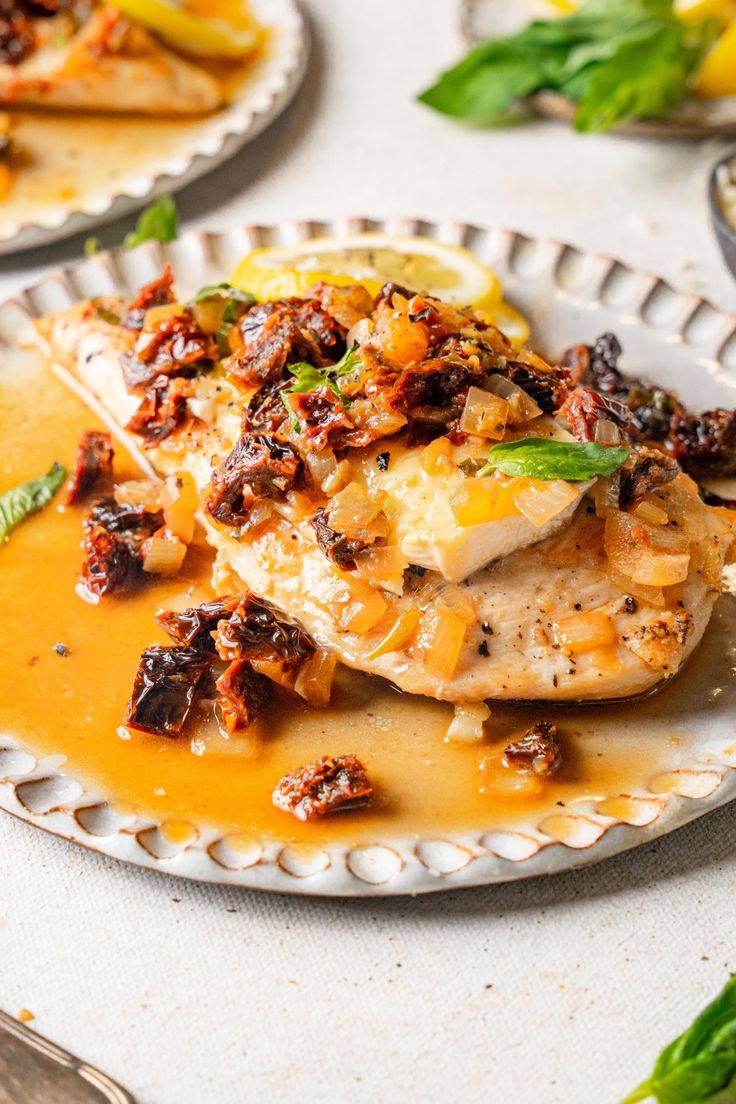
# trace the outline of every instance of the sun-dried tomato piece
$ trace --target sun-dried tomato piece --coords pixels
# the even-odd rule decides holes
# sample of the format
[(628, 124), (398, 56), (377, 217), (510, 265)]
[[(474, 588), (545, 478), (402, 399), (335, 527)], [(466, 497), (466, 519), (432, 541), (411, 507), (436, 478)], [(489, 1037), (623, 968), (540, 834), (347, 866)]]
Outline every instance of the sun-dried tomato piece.
[(338, 324), (348, 330), (364, 318), (368, 317), (374, 309), (374, 300), (366, 288), (359, 284), (344, 286), (340, 287), (320, 281), (313, 286), (309, 293)]
[(242, 658), (246, 659), (281, 660), (290, 668), (296, 668), (313, 656), (316, 647), (309, 636), (297, 625), (287, 620), (270, 604), (250, 593), (242, 596), (227, 620), (221, 620), (217, 626), (216, 647), (219, 657), (228, 662)]
[(85, 537), (83, 543), (85, 557), (82, 568), (82, 584), (90, 594), (98, 598), (127, 590), (141, 580), (143, 559), (140, 549), (143, 542), (164, 525), (164, 519), (162, 511), (151, 511), (140, 505), (119, 504), (113, 499), (107, 499), (94, 506), (84, 521)]
[(153, 646), (144, 651), (135, 678), (125, 723), (130, 727), (156, 735), (178, 737), (184, 732), (204, 676), (209, 669), (209, 658), (196, 649), (190, 648)]
[(280, 778), (272, 796), (273, 804), (304, 822), (317, 819), (329, 813), (369, 804), (373, 796), (373, 787), (362, 762), (354, 754), (338, 757), (324, 757), (318, 761), (307, 764)]
[(269, 383), (260, 388), (244, 407), (242, 415), (242, 434), (274, 434), (283, 433), (285, 425), (288, 420), (287, 412), (281, 397), (281, 392), (293, 384), (293, 377)]
[(36, 38), (33, 28), (26, 14), (18, 4), (11, 4), (0, 8), (0, 64), (18, 65), (36, 49)]
[(82, 435), (76, 452), (73, 470), (67, 488), (66, 505), (74, 505), (87, 496), (95, 489), (99, 491), (101, 483), (105, 485), (104, 490), (110, 490), (112, 480), (112, 468), (114, 453), (111, 435), (107, 432), (95, 430), (85, 430)]
[(736, 475), (736, 411), (721, 408), (694, 415), (679, 411), (673, 416), (669, 433), (676, 457), (685, 471), (697, 478), (730, 477)]
[(179, 378), (170, 379), (163, 375), (156, 378), (146, 392), (139, 406), (126, 426), (127, 430), (143, 438), (145, 445), (155, 445), (170, 435), (187, 417), (187, 399), (192, 395), (192, 386), (190, 381)]
[(340, 533), (330, 527), (328, 512), (321, 507), (309, 521), (314, 529), (319, 547), (329, 559), (344, 570), (351, 570), (355, 568), (355, 555), (366, 549), (369, 545), (362, 540), (348, 538), (345, 534)]
[(345, 350), (344, 338), (345, 330), (321, 306), (317, 300), (295, 299), (267, 301), (252, 308), (240, 321), (238, 331), (242, 345), (226, 365), (228, 373), (235, 383), (244, 387), (257, 387), (280, 378), (288, 364), (303, 361), (319, 366), (339, 359)]
[(623, 428), (628, 425), (630, 418), (628, 407), (623, 403), (607, 395), (581, 388), (573, 392), (564, 402), (558, 412), (560, 416), (567, 418), (572, 433), (578, 441), (595, 441), (595, 425), (602, 419), (606, 419)]
[(580, 345), (567, 350), (563, 357), (563, 364), (568, 367), (574, 384), (590, 387), (624, 402), (631, 414), (629, 432), (640, 438), (655, 440), (664, 440), (668, 434), (670, 421), (678, 406), (677, 399), (672, 393), (636, 378), (625, 377), (617, 367), (623, 349), (613, 333), (605, 333), (598, 338), (592, 346)]
[(257, 498), (279, 499), (295, 486), (301, 475), (303, 465), (301, 459), (291, 445), (269, 434), (241, 436), (229, 455), (212, 474), (206, 508), (213, 518), (225, 525), (236, 527), (245, 523)]
[(289, 404), (295, 420), (298, 420), (300, 437), (309, 444), (311, 450), (320, 452), (331, 444), (338, 444), (340, 435), (345, 431), (353, 430), (353, 424), (348, 415), (342, 401), (327, 386), (320, 386), (309, 391), (289, 394)]
[(141, 542), (151, 536), (164, 525), (164, 515), (162, 510), (152, 510), (141, 504), (118, 503), (114, 498), (108, 498), (94, 505), (84, 523), (86, 527), (99, 525), (112, 532), (133, 536)]
[(635, 455), (635, 462), (632, 468), (621, 467), (615, 477), (618, 490), (618, 505), (623, 510), (644, 496), (644, 494), (675, 479), (681, 470), (678, 463), (674, 458), (656, 449), (641, 447)]
[(410, 365), (401, 371), (386, 399), (386, 403), (391, 409), (401, 411), (411, 418), (415, 418), (418, 411), (423, 411), (420, 420), (434, 420), (426, 415), (426, 410), (434, 410), (443, 423), (449, 422), (459, 415), (464, 405), (469, 387), (480, 378), (481, 374), (477, 368), (466, 361), (440, 358), (431, 358)]
[(142, 288), (135, 299), (130, 303), (126, 312), (123, 316), (120, 324), (126, 329), (138, 331), (142, 329), (147, 311), (151, 308), (171, 304), (176, 301), (174, 290), (174, 276), (173, 269), (170, 263), (166, 263), (161, 275)]
[(87, 529), (83, 544), (85, 556), (82, 568), (82, 584), (88, 593), (97, 598), (127, 590), (140, 579), (142, 572), (142, 556), (125, 536), (109, 530), (101, 525), (92, 525)]
[(216, 654), (215, 642), (212, 635), (217, 628), (218, 622), (230, 616), (238, 602), (237, 596), (219, 599), (180, 611), (162, 610), (155, 614), (154, 620), (176, 644), (192, 647), (204, 652)]
[(228, 732), (234, 734), (245, 730), (264, 712), (271, 697), (273, 684), (263, 675), (254, 671), (249, 661), (244, 659), (238, 659), (229, 664), (225, 671), (216, 681), (216, 708), (221, 721)]
[(541, 776), (549, 775), (558, 769), (562, 761), (562, 750), (558, 739), (556, 726), (552, 722), (540, 721), (533, 725), (522, 738), (509, 744), (503, 752), (508, 764)]
[(166, 318), (152, 331), (141, 332), (132, 351), (125, 353), (121, 359), (124, 381), (129, 392), (138, 392), (144, 390), (159, 376), (191, 378), (210, 369), (218, 357), (217, 345), (214, 337), (203, 332), (189, 313)]

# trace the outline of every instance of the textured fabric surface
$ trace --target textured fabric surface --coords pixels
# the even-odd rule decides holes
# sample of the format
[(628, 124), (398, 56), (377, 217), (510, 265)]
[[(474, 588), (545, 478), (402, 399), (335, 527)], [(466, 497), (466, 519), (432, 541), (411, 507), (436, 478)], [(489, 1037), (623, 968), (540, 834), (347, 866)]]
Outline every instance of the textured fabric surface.
[[(592, 868), (544, 880), (409, 900), (319, 901), (200, 886), (114, 864), (6, 818), (0, 819), (0, 1007), (33, 1010), (38, 1030), (122, 1080), (143, 1104), (240, 1104), (258, 1101), (458, 1104), (477, 1099), (509, 1104), (613, 1104), (647, 1072), (659, 1048), (686, 1025), (735, 968), (733, 886), (736, 869), (736, 813), (727, 807), (658, 842)], [(327, 214), (408, 214), (502, 223), (617, 254), (734, 309), (736, 298), (709, 231), (705, 201), (705, 176), (718, 151), (714, 144), (649, 143), (574, 134), (555, 124), (487, 134), (458, 127), (413, 104), (410, 97), (458, 53), (453, 0), (311, 0), (315, 53), (305, 89), (288, 114), (238, 158), (185, 191), (179, 204), (187, 224), (198, 226)], [(28, 256), (0, 260), (0, 294), (9, 293), (48, 267), (81, 254), (79, 239)], [(101, 232), (106, 244), (120, 240), (122, 225)]]

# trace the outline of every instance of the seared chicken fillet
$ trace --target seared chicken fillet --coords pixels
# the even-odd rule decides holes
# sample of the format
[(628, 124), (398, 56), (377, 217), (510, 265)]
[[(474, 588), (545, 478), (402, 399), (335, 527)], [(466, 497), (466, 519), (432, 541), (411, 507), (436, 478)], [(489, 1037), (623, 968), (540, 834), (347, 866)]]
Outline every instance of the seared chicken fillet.
[(204, 69), (170, 51), (143, 28), (128, 22), (114, 7), (105, 5), (88, 9), (83, 4), (78, 7), (81, 16), (63, 8), (54, 15), (29, 19), (14, 40), (4, 63), (0, 52), (0, 103), (20, 107), (30, 106), (74, 111), (158, 115), (198, 115), (214, 111), (222, 103), (222, 94), (217, 81)]
[[(234, 300), (223, 332), (221, 291), (189, 308), (175, 302), (166, 276), (132, 304), (110, 299), (81, 305), (38, 326), (54, 361), (76, 377), (136, 439), (160, 473), (191, 472), (200, 491), (207, 537), (216, 551), (214, 579), (220, 594), (247, 587), (279, 608), (349, 666), (386, 677), (405, 691), (457, 702), (487, 699), (604, 700), (650, 691), (679, 670), (706, 630), (733, 538), (732, 514), (703, 503), (696, 485), (670, 458), (629, 438), (623, 404), (604, 401), (531, 352), (517, 352), (482, 318), (399, 288), (386, 287), (374, 303), (362, 288), (317, 287), (310, 299), (257, 304)], [(521, 440), (543, 453), (545, 442), (566, 445), (571, 455), (620, 456), (606, 476), (581, 470), (567, 477), (482, 471), (491, 446)]]

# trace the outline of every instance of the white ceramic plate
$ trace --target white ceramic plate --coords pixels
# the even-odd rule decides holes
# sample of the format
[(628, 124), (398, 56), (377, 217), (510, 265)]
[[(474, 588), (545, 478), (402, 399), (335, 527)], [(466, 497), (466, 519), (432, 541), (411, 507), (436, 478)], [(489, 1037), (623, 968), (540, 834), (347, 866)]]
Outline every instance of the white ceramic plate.
[[(64, 775), (58, 756), (37, 760), (32, 751), (0, 733), (0, 807), (30, 823), (112, 857), (194, 879), (298, 893), (340, 895), (413, 893), (504, 881), (569, 869), (607, 857), (662, 835), (736, 797), (736, 739), (733, 728), (736, 688), (732, 670), (736, 651), (735, 599), (724, 595), (701, 648), (669, 692), (640, 706), (670, 716), (680, 740), (665, 740), (665, 762), (654, 776), (643, 767), (640, 783), (622, 795), (616, 789), (551, 815), (450, 838), (376, 839), (372, 844), (309, 847), (224, 836), (207, 825), (193, 822), (186, 832), (144, 818), (118, 815), (103, 794), (90, 792), (81, 781)], [(136, 289), (159, 272), (164, 259), (171, 259), (187, 291), (221, 278), (250, 247), (291, 243), (308, 237), (376, 230), (397, 234), (418, 234), (469, 247), (498, 270), (511, 300), (530, 317), (536, 345), (553, 353), (612, 328), (622, 337), (628, 364), (679, 390), (692, 406), (736, 405), (736, 315), (725, 315), (696, 295), (677, 292), (659, 277), (629, 268), (607, 256), (586, 253), (554, 240), (529, 238), (512, 231), (477, 227), (457, 222), (435, 224), (413, 220), (348, 219), (333, 223), (299, 221), (272, 227), (253, 226), (220, 234), (188, 234), (167, 246), (146, 245), (131, 253), (104, 254), (59, 271), (0, 307), (0, 350), (19, 341), (33, 317), (63, 308), (88, 295)]]
[[(712, 137), (726, 137), (736, 134), (736, 95), (715, 100), (689, 99), (668, 118), (636, 120), (617, 129), (616, 133), (633, 136), (674, 139)], [(534, 19), (554, 18), (555, 10), (547, 0), (517, 0), (510, 4), (505, 0), (460, 0), (460, 25), (463, 36), (470, 45), (489, 37), (497, 37), (514, 33)], [(542, 92), (528, 98), (534, 109), (540, 115), (570, 122), (574, 116), (575, 105), (558, 93)]]
[[(11, 195), (0, 205), (0, 255), (68, 237), (141, 208), (155, 196), (176, 191), (222, 163), (264, 130), (287, 106), (304, 79), (309, 50), (309, 33), (295, 0), (253, 0), (254, 14), (269, 31), (267, 48), (252, 63), (232, 103), (210, 116), (168, 123), (157, 120), (63, 115), (59, 117), (21, 111), (17, 138), (22, 150), (26, 145), (31, 162), (27, 170), (21, 168)], [(48, 140), (53, 127), (53, 142)]]

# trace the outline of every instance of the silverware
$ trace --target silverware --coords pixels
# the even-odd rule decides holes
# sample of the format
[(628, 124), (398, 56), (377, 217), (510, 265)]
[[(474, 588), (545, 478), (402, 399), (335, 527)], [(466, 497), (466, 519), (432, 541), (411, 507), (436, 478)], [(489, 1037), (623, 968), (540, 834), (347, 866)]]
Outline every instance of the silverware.
[(94, 1068), (44, 1038), (0, 1009), (0, 1104), (56, 1104), (135, 1104), (134, 1098), (123, 1088), (101, 1071)]

